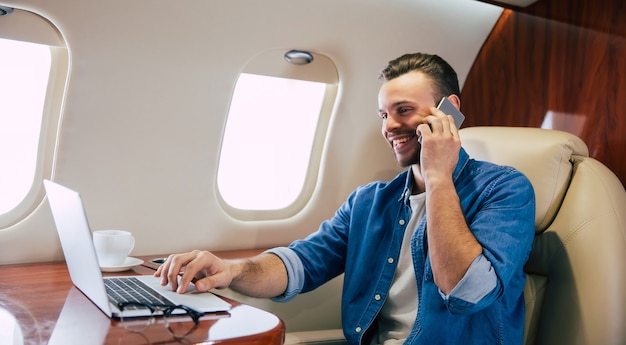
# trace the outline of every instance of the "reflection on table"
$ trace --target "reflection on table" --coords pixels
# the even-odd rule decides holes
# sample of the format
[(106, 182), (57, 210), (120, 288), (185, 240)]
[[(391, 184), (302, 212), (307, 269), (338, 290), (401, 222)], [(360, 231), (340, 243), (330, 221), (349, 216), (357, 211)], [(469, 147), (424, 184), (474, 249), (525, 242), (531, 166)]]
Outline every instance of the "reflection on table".
[(18, 322), (12, 314), (7, 310), (3, 308), (0, 308), (0, 343), (5, 344), (23, 344), (23, 339), (24, 339), (21, 328)]
[[(228, 312), (206, 314), (194, 330), (193, 324), (187, 316), (183, 315), (168, 318), (167, 323), (181, 323), (172, 327), (192, 329), (193, 331), (181, 339), (176, 339), (168, 329), (163, 318), (158, 317), (153, 320), (142, 318), (122, 321), (109, 319), (77, 289), (72, 287), (67, 294), (67, 298), (49, 341), (50, 345), (78, 344), (85, 340), (85, 335), (89, 335), (89, 343), (100, 344), (110, 343), (121, 344), (164, 344), (180, 342), (187, 343), (204, 342), (208, 340), (226, 342), (234, 338), (239, 339), (237, 343), (248, 337), (252, 344), (257, 335), (270, 342), (257, 342), (261, 344), (273, 343), (271, 337), (266, 338), (264, 333), (281, 327), (281, 321), (275, 316), (259, 309), (234, 302), (234, 307)], [(282, 343), (282, 339), (274, 339), (278, 344)]]

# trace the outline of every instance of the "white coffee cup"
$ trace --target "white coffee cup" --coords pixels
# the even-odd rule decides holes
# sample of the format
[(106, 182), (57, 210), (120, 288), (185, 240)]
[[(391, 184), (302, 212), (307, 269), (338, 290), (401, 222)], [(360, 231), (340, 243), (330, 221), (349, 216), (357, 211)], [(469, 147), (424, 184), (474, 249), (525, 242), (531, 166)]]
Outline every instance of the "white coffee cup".
[(128, 256), (133, 249), (135, 244), (135, 240), (133, 236), (130, 232), (121, 230), (99, 230), (93, 232), (93, 241), (99, 263), (101, 267), (114, 267), (123, 265)]

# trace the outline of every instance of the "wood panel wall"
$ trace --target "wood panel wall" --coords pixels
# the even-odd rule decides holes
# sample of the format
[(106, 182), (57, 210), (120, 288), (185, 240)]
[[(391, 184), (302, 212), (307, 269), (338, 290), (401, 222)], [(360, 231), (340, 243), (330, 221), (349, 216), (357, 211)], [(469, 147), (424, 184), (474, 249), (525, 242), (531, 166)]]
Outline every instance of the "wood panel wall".
[(466, 126), (489, 125), (539, 127), (559, 129), (578, 135), (589, 147), (590, 155), (608, 166), (626, 186), (626, 0), (540, 0), (525, 9), (510, 7), (505, 10), (480, 52), (468, 76), (462, 92), (462, 111), (467, 114)]

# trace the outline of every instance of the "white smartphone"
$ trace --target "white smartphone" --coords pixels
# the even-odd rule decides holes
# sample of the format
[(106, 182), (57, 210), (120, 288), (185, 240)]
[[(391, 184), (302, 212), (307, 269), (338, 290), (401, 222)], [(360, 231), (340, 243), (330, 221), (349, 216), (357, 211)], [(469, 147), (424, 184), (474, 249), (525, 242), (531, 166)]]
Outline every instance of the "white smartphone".
[(460, 128), (465, 118), (465, 116), (451, 103), (447, 97), (443, 97), (437, 107), (439, 109), (443, 112), (448, 115), (451, 115), (454, 119), (455, 124), (457, 128)]

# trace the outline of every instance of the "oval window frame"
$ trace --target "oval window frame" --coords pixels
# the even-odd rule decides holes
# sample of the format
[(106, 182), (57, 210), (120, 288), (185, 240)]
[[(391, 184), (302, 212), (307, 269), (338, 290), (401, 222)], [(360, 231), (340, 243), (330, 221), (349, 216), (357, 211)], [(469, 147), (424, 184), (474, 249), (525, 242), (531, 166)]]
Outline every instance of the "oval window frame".
[(0, 230), (6, 230), (25, 219), (43, 202), (45, 195), (42, 182), (44, 178), (51, 178), (54, 162), (56, 145), (64, 96), (69, 70), (69, 56), (66, 43), (61, 33), (53, 23), (42, 15), (24, 9), (14, 8), (13, 12), (0, 18), (0, 38), (46, 45), (50, 47), (51, 62), (43, 109), (32, 185), (20, 203), (7, 212), (0, 214)]
[[(216, 193), (216, 197), (221, 208), (230, 216), (242, 221), (277, 220), (292, 217), (302, 210), (310, 200), (313, 195), (317, 183), (327, 136), (335, 106), (339, 97), (339, 74), (337, 68), (330, 58), (320, 53), (310, 52), (313, 57), (312, 63), (306, 64), (291, 64), (286, 61), (285, 54), (290, 49), (274, 49), (259, 54), (250, 60), (240, 73), (260, 75), (325, 83), (326, 87), (312, 143), (309, 162), (306, 171), (302, 188), (293, 202), (285, 207), (277, 209), (263, 210), (243, 209), (234, 207), (227, 203), (222, 196), (217, 177), (219, 173), (220, 165), (218, 161), (214, 184)], [(222, 133), (222, 141), (220, 147), (220, 156), (226, 130), (227, 118)]]

